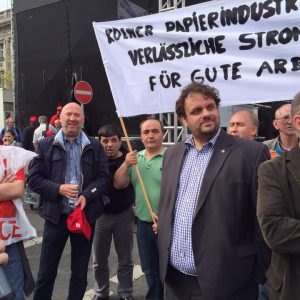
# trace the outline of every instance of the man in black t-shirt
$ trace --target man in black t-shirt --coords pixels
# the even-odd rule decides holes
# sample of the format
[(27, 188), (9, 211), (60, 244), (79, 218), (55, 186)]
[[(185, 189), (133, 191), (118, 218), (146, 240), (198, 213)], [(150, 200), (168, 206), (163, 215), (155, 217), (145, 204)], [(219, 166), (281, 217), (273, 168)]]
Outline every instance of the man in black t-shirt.
[(134, 193), (131, 185), (124, 189), (118, 190), (113, 187), (113, 181), (114, 175), (117, 170), (124, 161), (126, 152), (121, 146), (121, 137), (118, 128), (110, 124), (100, 128), (98, 132), (98, 138), (104, 148), (109, 165), (111, 184), (109, 191), (104, 197), (104, 214), (99, 217), (96, 222), (93, 246), (93, 264), (95, 280), (94, 288), (95, 292), (93, 300), (108, 299), (109, 295), (109, 272), (108, 259), (110, 251), (112, 238), (114, 239), (114, 243), (118, 258), (118, 269), (117, 273), (118, 281), (118, 294), (121, 300), (132, 300), (133, 280), (133, 264), (132, 259), (133, 237), (133, 231), (134, 215), (132, 207), (134, 199)]

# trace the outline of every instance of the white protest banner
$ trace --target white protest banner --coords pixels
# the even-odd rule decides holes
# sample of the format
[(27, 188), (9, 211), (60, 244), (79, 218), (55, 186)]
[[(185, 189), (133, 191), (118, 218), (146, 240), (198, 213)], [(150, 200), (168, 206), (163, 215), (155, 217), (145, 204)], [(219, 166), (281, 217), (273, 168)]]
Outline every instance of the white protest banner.
[(136, 18), (107, 22), (93, 23), (102, 58), (119, 116), (125, 117), (147, 113), (148, 114), (174, 111), (175, 102), (181, 89), (192, 81), (213, 85), (219, 89), (223, 105), (229, 105), (284, 100), (289, 99), (299, 90), (300, 60), (300, 0), (291, 0), (239, 1), (212, 1), (163, 13)]

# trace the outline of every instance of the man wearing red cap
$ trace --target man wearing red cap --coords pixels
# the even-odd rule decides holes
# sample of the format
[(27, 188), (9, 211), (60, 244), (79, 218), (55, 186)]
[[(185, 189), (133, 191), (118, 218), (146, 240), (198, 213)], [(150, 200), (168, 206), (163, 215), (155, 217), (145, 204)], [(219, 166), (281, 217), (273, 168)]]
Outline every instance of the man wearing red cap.
[(55, 120), (60, 119), (60, 116), (63, 106), (57, 106), (56, 110), (57, 110), (56, 114), (53, 115), (50, 120), (49, 124), (53, 126), (54, 126), (54, 124)]
[(37, 116), (33, 115), (29, 117), (29, 123), (30, 125), (24, 128), (22, 138), (22, 144), (23, 148), (27, 150), (34, 151), (34, 147), (32, 142), (35, 129), (38, 127), (38, 120)]

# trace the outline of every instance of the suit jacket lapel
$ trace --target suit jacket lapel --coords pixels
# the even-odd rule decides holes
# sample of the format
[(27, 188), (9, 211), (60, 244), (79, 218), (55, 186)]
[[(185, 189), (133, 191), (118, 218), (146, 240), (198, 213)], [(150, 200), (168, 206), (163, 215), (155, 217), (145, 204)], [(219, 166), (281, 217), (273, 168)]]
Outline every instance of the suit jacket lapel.
[[(299, 167), (300, 161), (300, 150), (297, 142), (297, 145), (288, 152), (283, 153), (283, 158), (284, 162), (282, 172), (282, 180), (284, 181), (283, 188), (283, 192), (285, 199), (288, 199), (292, 201), (286, 201), (286, 203), (289, 213), (292, 218), (295, 218), (296, 216), (295, 204), (293, 200), (292, 191), (296, 189), (296, 188), (300, 189), (300, 171)], [(292, 178), (293, 178), (298, 186), (296, 187), (294, 183), (293, 186), (290, 182), (291, 177)]]
[(300, 187), (300, 152), (299, 145), (297, 142), (297, 145), (290, 150), (287, 154), (286, 156), (287, 168), (292, 175), (294, 179)]
[(222, 130), (221, 130), (220, 134), (215, 144), (212, 156), (208, 165), (202, 181), (200, 193), (195, 212), (193, 217), (195, 217), (201, 208), (206, 199), (209, 192), (213, 184), (215, 179), (226, 160), (231, 150), (232, 139)]
[(175, 204), (176, 200), (176, 195), (179, 182), (180, 178), (179, 179), (180, 175), (181, 168), (183, 161), (186, 149), (185, 143), (183, 142), (179, 144), (179, 148), (177, 149), (176, 150), (176, 155), (174, 155), (174, 161), (172, 162), (172, 166), (174, 166), (174, 170), (173, 168), (171, 175), (170, 173), (171, 178), (170, 182), (172, 182), (171, 202), (172, 208)]

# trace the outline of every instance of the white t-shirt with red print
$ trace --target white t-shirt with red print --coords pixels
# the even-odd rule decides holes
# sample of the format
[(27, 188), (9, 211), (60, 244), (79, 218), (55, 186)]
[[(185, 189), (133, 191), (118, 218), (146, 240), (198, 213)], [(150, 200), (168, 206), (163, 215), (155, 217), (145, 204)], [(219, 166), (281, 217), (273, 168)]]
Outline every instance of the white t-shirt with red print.
[[(36, 230), (31, 226), (23, 208), (21, 199), (1, 199), (0, 204), (0, 239), (2, 239), (7, 246), (21, 240), (36, 236)], [(0, 179), (6, 176), (7, 173), (15, 173), (16, 177), (16, 180), (21, 180), (25, 183), (26, 179), (25, 172), (27, 166), (32, 158), (36, 154), (18, 147), (1, 146), (0, 149)], [(11, 147), (10, 151), (7, 150)]]

